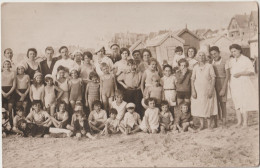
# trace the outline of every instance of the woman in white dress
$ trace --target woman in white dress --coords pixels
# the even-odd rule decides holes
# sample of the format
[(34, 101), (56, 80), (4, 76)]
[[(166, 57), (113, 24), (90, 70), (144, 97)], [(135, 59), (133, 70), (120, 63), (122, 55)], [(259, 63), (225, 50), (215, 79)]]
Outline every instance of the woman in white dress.
[(230, 59), (230, 71), (231, 75), (230, 82), (231, 95), (235, 106), (238, 123), (237, 122), (236, 126), (240, 126), (242, 123), (242, 117), (243, 119), (243, 127), (247, 127), (248, 125), (247, 121), (248, 117), (248, 111), (257, 111), (258, 109), (258, 102), (257, 91), (256, 91), (250, 78), (250, 76), (254, 75), (254, 71), (253, 64), (248, 57), (242, 55), (242, 49), (240, 45), (236, 44), (232, 44), (229, 48), (233, 57), (233, 58)]
[(218, 114), (218, 110), (216, 94), (215, 87), (215, 73), (212, 65), (207, 63), (206, 62), (206, 53), (202, 51), (199, 51), (197, 55), (198, 60), (198, 64), (193, 68), (193, 71), (191, 79), (192, 90), (191, 107), (191, 112), (192, 116), (199, 117), (200, 121), (200, 125), (199, 130), (202, 130), (204, 127), (204, 119), (207, 118), (208, 128), (211, 129), (211, 117)]

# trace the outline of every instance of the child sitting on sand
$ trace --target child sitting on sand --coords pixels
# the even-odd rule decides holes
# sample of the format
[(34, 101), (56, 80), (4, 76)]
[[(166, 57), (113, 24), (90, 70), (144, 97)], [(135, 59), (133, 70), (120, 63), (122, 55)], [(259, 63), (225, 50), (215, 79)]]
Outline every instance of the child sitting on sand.
[(117, 90), (115, 94), (116, 96), (116, 100), (112, 102), (111, 107), (111, 108), (115, 108), (116, 109), (118, 113), (116, 119), (119, 120), (120, 123), (124, 117), (126, 109), (126, 107), (127, 103), (124, 101), (123, 100), (123, 92), (119, 90)]
[(69, 118), (69, 114), (66, 110), (65, 108), (66, 106), (66, 102), (62, 100), (59, 104), (58, 107), (60, 108), (58, 109), (59, 111), (53, 114), (55, 115), (52, 117), (51, 118), (52, 121), (54, 126), (57, 128), (66, 128), (66, 127), (68, 123)]
[(72, 125), (68, 125), (67, 128), (68, 129), (72, 131), (70, 134), (70, 136), (77, 136), (75, 137), (79, 138), (85, 135), (89, 138), (94, 139), (96, 139), (90, 133), (90, 128), (87, 121), (86, 117), (82, 110), (83, 109), (82, 105), (78, 104), (77, 103), (74, 110), (74, 114), (72, 115), (71, 124)]
[(26, 120), (22, 119), (17, 122), (17, 126), (18, 130), (22, 132), (24, 137), (30, 137), (28, 136), (37, 137), (42, 137), (46, 134), (49, 134), (49, 128), (32, 123), (28, 123)]
[(106, 135), (111, 134), (115, 134), (119, 132), (120, 131), (119, 128), (119, 121), (120, 120), (116, 119), (118, 113), (116, 109), (112, 108), (110, 111), (110, 117), (106, 120), (105, 127), (103, 131), (105, 134)]
[(194, 124), (193, 126), (193, 119), (189, 110), (189, 104), (185, 102), (181, 104), (180, 103), (180, 108), (181, 114), (177, 117), (176, 121), (176, 125), (179, 131), (181, 132), (190, 131), (194, 132), (195, 130), (193, 128)]
[(40, 126), (50, 127), (52, 124), (51, 118), (49, 114), (46, 111), (42, 110), (42, 104), (41, 100), (33, 100), (32, 105), (32, 109), (26, 118), (26, 121), (30, 123), (34, 123)]
[(104, 129), (105, 125), (105, 121), (107, 120), (107, 115), (106, 111), (101, 109), (101, 105), (102, 105), (100, 101), (98, 100), (97, 100), (93, 102), (93, 108), (94, 110), (90, 112), (90, 114), (88, 118), (89, 125), (92, 131), (96, 132), (100, 132)]
[(11, 129), (11, 126), (8, 118), (7, 111), (5, 108), (2, 108), (2, 137), (6, 137), (7, 133), (9, 133)]
[(25, 119), (24, 112), (24, 107), (22, 106), (20, 106), (16, 108), (16, 113), (18, 114), (14, 117), (13, 122), (13, 126), (12, 131), (18, 134), (23, 135), (23, 132), (18, 129), (17, 124), (19, 120), (24, 119)]
[(148, 98), (147, 100), (148, 104), (148, 108), (145, 112), (145, 114), (142, 122), (140, 126), (141, 129), (146, 133), (153, 133), (153, 134), (158, 132), (159, 122), (159, 110), (155, 105), (156, 102), (154, 98)]
[(169, 110), (169, 105), (167, 101), (162, 101), (161, 106), (161, 110), (162, 110), (159, 115), (160, 121), (160, 129), (161, 133), (166, 133), (166, 131), (169, 131), (174, 129), (173, 120), (174, 122), (173, 117), (170, 111)]
[(124, 117), (124, 119), (120, 126), (121, 133), (122, 132), (126, 134), (126, 135), (138, 132), (139, 130), (140, 132), (140, 128), (139, 126), (141, 123), (140, 115), (136, 112), (135, 111), (135, 104), (133, 103), (128, 103), (126, 106), (127, 112)]

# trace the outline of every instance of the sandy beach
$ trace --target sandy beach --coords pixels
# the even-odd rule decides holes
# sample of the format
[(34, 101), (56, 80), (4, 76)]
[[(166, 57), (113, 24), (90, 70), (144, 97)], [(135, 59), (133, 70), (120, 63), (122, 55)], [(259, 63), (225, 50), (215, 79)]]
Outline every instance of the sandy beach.
[(259, 163), (259, 114), (256, 112), (249, 112), (249, 128), (231, 128), (236, 123), (234, 107), (229, 99), (228, 106), (228, 129), (222, 128), (220, 121), (220, 126), (211, 131), (206, 129), (197, 133), (179, 133), (177, 134), (169, 133), (165, 135), (161, 134), (154, 135), (150, 134), (138, 133), (134, 135), (115, 135), (108, 137), (100, 136), (95, 140), (91, 140), (87, 138), (75, 139), (77, 138), (24, 138), (13, 135), (3, 139), (3, 167), (66, 167), (148, 167), (202, 167), (206, 166), (209, 167), (222, 166), (220, 167), (257, 166)]

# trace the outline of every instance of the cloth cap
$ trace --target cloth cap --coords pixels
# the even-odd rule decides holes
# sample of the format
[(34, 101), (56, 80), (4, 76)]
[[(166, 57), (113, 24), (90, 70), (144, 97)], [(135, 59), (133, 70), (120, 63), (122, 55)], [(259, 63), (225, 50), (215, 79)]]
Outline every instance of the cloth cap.
[(135, 108), (135, 104), (133, 103), (128, 103), (126, 106), (126, 108), (132, 108), (130, 107)]

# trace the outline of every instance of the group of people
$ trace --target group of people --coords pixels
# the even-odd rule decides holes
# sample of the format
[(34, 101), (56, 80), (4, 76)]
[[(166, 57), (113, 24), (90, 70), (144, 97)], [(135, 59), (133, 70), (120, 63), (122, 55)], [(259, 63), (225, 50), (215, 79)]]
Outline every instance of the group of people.
[[(176, 47), (172, 63), (164, 60), (162, 66), (152, 55), (149, 49), (136, 50), (131, 53), (127, 48), (120, 48), (116, 43), (111, 46), (112, 54), (106, 55), (105, 46), (98, 47), (93, 54), (88, 51), (75, 50), (70, 57), (68, 48), (64, 46), (60, 47), (58, 57), (53, 57), (55, 50), (51, 47), (46, 47), (45, 56), (41, 62), (37, 62), (37, 50), (33, 48), (28, 49), (26, 59), (14, 64), (12, 49), (8, 48), (4, 51), (4, 56), (2, 60), (2, 136), (12, 133), (16, 133), (25, 136), (71, 136), (95, 138), (93, 134), (97, 133), (107, 135), (121, 132), (128, 135), (141, 131), (148, 133), (158, 133), (191, 131), (195, 132), (204, 129), (204, 120), (207, 119), (207, 128), (211, 129), (218, 126), (218, 120), (222, 120), (222, 125), (226, 128), (227, 114), (226, 106), (228, 86), (230, 86), (231, 94), (236, 111), (237, 121), (237, 127), (247, 127), (248, 111), (258, 110), (258, 99), (250, 78), (254, 73), (253, 65), (249, 58), (243, 55), (241, 46), (235, 43), (230, 46), (231, 57), (227, 59), (221, 56), (221, 52), (217, 46), (210, 47), (208, 51), (198, 50), (193, 47), (188, 48), (186, 56), (181, 46)], [(193, 117), (198, 117), (201, 125), (197, 129), (193, 123)]]

